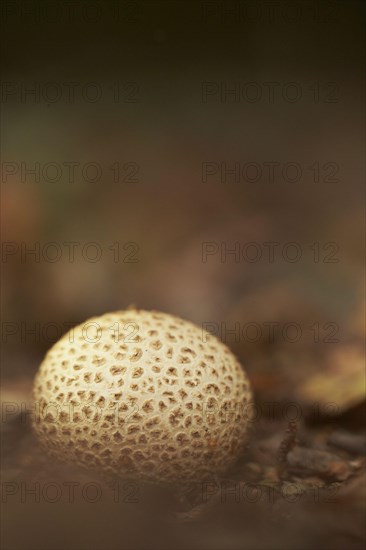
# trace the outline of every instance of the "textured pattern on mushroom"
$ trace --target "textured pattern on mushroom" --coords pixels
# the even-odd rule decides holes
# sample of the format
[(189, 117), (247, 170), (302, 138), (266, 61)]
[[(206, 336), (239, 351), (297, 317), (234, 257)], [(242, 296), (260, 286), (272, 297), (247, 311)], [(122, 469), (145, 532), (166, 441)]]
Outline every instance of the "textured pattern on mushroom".
[(249, 384), (244, 371), (235, 357), (223, 343), (197, 326), (167, 314), (137, 310), (126, 310), (93, 318), (73, 329), (51, 348), (41, 365), (34, 384), (34, 399), (40, 409), (34, 427), (44, 448), (55, 457), (99, 470), (107, 474), (150, 481), (171, 481), (179, 479), (200, 479), (224, 471), (236, 458), (242, 447), (248, 424), (248, 404), (251, 397)]

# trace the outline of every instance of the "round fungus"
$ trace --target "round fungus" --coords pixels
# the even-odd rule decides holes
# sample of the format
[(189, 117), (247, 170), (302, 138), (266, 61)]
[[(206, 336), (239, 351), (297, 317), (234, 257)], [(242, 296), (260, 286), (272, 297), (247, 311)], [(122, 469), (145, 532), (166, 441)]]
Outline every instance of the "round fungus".
[(34, 383), (34, 396), (38, 412), (33, 426), (43, 447), (52, 457), (97, 470), (102, 473), (123, 478), (155, 482), (201, 479), (224, 472), (235, 460), (243, 447), (249, 422), (248, 411), (251, 395), (249, 383), (242, 367), (227, 347), (215, 337), (201, 328), (174, 316), (154, 311), (126, 310), (95, 317), (69, 331), (50, 349), (40, 367)]

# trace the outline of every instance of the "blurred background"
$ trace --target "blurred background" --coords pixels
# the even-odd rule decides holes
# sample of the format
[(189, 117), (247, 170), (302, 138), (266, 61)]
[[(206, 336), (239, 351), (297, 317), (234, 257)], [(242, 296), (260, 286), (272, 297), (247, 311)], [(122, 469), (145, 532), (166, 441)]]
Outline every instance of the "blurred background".
[[(316, 404), (334, 404), (338, 415), (357, 409), (364, 400), (364, 72), (364, 8), (362, 2), (252, 1), (16, 2), (2, 2), (3, 29), (2, 132), (2, 385), (4, 401), (27, 400), (33, 377), (46, 351), (68, 328), (92, 316), (132, 306), (171, 313), (210, 328), (233, 349), (249, 373), (258, 403), (295, 400), (305, 412)], [(191, 527), (166, 539), (178, 548), (277, 547), (273, 540), (257, 542), (254, 535), (246, 541), (237, 524), (213, 536)], [(158, 534), (147, 542), (130, 535), (125, 545), (119, 537), (86, 541), (78, 530), (53, 548), (149, 548), (162, 545), (161, 530), (155, 526)], [(7, 516), (5, 548), (50, 548), (50, 539), (32, 533), (34, 543), (16, 527), (29, 513), (16, 507)], [(288, 548), (304, 548), (294, 534)], [(49, 508), (41, 513), (55, 522)], [(32, 526), (41, 514), (32, 512)]]

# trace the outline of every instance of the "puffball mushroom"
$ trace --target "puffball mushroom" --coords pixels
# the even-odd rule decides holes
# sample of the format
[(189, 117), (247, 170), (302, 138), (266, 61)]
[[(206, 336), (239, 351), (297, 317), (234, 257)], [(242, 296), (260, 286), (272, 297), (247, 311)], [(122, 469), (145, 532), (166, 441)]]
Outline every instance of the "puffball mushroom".
[(38, 408), (34, 428), (43, 447), (52, 457), (87, 467), (108, 475), (151, 482), (169, 482), (203, 479), (223, 472), (235, 461), (243, 446), (249, 422), (247, 411), (251, 395), (249, 383), (242, 367), (227, 347), (214, 336), (191, 323), (165, 313), (136, 310), (126, 310), (95, 317), (69, 331), (50, 349), (40, 367), (34, 383), (34, 398)]

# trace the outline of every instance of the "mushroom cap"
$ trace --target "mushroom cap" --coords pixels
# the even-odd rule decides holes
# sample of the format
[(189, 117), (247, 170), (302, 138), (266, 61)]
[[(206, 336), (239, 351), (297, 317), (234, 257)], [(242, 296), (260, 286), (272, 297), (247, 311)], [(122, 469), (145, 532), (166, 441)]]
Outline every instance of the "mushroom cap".
[(94, 317), (69, 331), (48, 352), (39, 369), (34, 382), (34, 397), (38, 412), (33, 426), (43, 447), (53, 457), (98, 471), (109, 476), (152, 482), (169, 482), (203, 479), (223, 472), (235, 461), (243, 446), (249, 422), (247, 407), (251, 399), (250, 386), (244, 371), (235, 357), (226, 346), (215, 337), (196, 325), (165, 313), (136, 310), (126, 310)]

